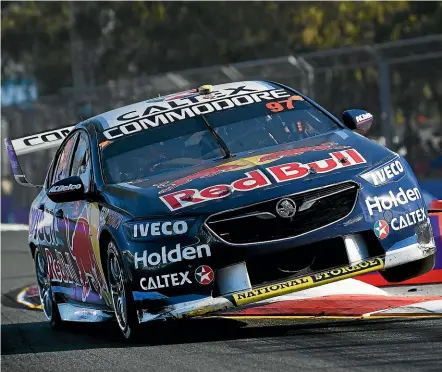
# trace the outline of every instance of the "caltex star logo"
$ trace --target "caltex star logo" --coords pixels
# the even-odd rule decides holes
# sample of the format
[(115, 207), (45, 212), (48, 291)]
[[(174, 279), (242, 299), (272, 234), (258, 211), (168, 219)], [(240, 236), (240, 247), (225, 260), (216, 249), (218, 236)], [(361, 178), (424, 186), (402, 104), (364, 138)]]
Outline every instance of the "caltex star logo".
[(380, 220), (376, 222), (374, 226), (374, 231), (376, 235), (379, 239), (383, 239), (386, 238), (389, 234), (389, 227), (388, 223), (384, 220)]
[(209, 266), (203, 265), (197, 268), (195, 272), (195, 278), (197, 282), (203, 285), (205, 285), (209, 284), (213, 281), (214, 277), (214, 272)]

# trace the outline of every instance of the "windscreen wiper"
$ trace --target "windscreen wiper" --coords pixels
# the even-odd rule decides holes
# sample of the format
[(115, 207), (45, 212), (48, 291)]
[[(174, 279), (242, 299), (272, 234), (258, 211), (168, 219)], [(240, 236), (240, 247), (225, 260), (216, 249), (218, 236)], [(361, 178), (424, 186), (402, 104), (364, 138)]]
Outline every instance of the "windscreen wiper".
[(222, 138), (217, 134), (215, 130), (212, 126), (208, 121), (204, 115), (201, 115), (202, 118), (205, 124), (209, 131), (212, 135), (217, 143), (221, 148), (225, 154), (226, 155), (222, 158), (225, 159), (235, 157), (235, 156), (230, 150)]

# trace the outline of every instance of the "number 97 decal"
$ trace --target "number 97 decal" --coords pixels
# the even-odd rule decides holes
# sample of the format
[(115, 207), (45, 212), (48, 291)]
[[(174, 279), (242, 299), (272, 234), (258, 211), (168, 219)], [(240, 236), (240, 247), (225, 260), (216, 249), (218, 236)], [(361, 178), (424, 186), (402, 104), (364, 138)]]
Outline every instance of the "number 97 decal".
[(272, 112), (281, 112), (281, 111), (294, 109), (294, 105), (293, 102), (296, 101), (304, 101), (304, 100), (301, 96), (295, 95), (293, 96), (292, 96), (288, 99), (274, 102), (270, 102), (266, 104), (266, 107)]

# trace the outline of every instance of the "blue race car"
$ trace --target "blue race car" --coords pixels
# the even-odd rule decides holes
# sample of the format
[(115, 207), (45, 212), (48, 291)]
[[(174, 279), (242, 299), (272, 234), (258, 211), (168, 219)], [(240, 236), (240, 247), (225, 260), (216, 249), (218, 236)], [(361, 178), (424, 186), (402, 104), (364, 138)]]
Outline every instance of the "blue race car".
[(29, 223), (29, 245), (35, 264), (37, 280), (44, 313), (54, 328), (66, 321), (103, 321), (115, 318), (126, 339), (140, 332), (140, 324), (152, 320), (193, 316), (251, 303), (378, 270), (388, 282), (398, 282), (429, 272), (435, 264), (435, 243), (421, 191), (410, 167), (402, 157), (362, 136), (372, 126), (373, 116), (364, 110), (347, 110), (342, 115), (342, 122), (303, 94), (279, 83), (263, 81), (247, 81), (199, 88), (118, 108), (69, 127), (5, 141), (16, 180), (30, 187), (16, 156), (58, 146), (44, 184), (31, 207)]

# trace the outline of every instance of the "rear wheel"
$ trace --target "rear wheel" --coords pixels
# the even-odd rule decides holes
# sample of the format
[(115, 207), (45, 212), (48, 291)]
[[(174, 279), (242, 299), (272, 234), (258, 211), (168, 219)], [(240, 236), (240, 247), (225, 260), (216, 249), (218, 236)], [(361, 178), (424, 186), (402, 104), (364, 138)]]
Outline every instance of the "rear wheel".
[(57, 303), (55, 302), (50, 280), (48, 268), (46, 264), (44, 255), (41, 249), (37, 248), (35, 252), (34, 257), (35, 267), (40, 300), (42, 305), (43, 311), (46, 317), (49, 321), (51, 328), (55, 330), (61, 328), (64, 323), (62, 320), (59, 312)]
[(125, 276), (121, 254), (113, 241), (108, 242), (107, 259), (107, 278), (112, 297), (114, 310), (118, 325), (125, 339), (130, 340), (135, 339), (139, 332), (140, 325), (134, 303), (133, 296), (129, 289), (129, 283)]
[(435, 260), (436, 258), (435, 254), (420, 260), (411, 262), (398, 266), (390, 268), (380, 272), (380, 273), (386, 281), (394, 283), (396, 282), (400, 282), (417, 277), (426, 273), (432, 270), (435, 265)]

